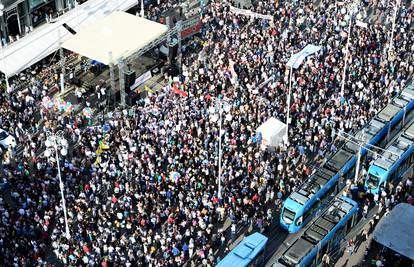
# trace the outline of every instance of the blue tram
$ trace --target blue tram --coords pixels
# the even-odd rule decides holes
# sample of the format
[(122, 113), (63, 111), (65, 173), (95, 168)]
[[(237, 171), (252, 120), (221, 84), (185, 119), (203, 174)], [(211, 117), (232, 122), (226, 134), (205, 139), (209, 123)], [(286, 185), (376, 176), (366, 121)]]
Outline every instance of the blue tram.
[(280, 267), (284, 266), (288, 267), (293, 266), (317, 266), (322, 262), (322, 257), (335, 249), (339, 246), (351, 229), (357, 222), (358, 210), (358, 204), (354, 201), (346, 197), (341, 197), (331, 202), (323, 212), (321, 216), (317, 219), (286, 249), (278, 260), (270, 265), (274, 267)]
[[(322, 205), (335, 196), (339, 189), (345, 185), (345, 181), (354, 175), (359, 147), (352, 142), (346, 142), (326, 163), (319, 168), (298, 187), (284, 202), (280, 217), (280, 225), (291, 233), (299, 231), (310, 219), (315, 212), (320, 209)], [(354, 136), (366, 144), (383, 147), (403, 128), (406, 123), (412, 119), (414, 104), (414, 88), (411, 83), (383, 109), (361, 130)], [(361, 160), (365, 160), (367, 149), (361, 149)]]
[(400, 136), (389, 145), (386, 149), (374, 162), (369, 169), (365, 181), (365, 188), (369, 193), (377, 194), (381, 192), (388, 183), (398, 183), (401, 179), (403, 175), (414, 161), (414, 123), (412, 123)]
[(236, 267), (255, 266), (259, 266), (263, 264), (264, 259), (263, 255), (268, 239), (269, 238), (257, 232), (253, 234), (246, 237), (232, 250), (215, 266), (218, 267)]

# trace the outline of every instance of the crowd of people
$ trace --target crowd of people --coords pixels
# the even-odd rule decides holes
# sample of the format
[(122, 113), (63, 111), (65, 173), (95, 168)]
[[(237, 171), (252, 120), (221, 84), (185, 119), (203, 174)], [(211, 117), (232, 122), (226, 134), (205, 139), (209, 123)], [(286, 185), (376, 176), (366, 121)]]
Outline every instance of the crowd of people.
[[(413, 194), (414, 192), (413, 182), (414, 176), (414, 169), (412, 168), (407, 175), (407, 179), (399, 182), (395, 185), (392, 183), (379, 194), (372, 196), (371, 194), (358, 190), (355, 186), (353, 189), (354, 193), (360, 191), (356, 197), (353, 193), (353, 198), (361, 203), (362, 208), (363, 223), (355, 228), (356, 235), (346, 241), (346, 245), (349, 258), (355, 253), (359, 251), (364, 252), (363, 263), (370, 262), (372, 266), (400, 266), (405, 265), (400, 261), (404, 260), (398, 253), (391, 250), (384, 250), (380, 244), (373, 241), (370, 236), (383, 216), (388, 216), (392, 209), (401, 203), (414, 204)], [(324, 266), (330, 266), (329, 263), (331, 257), (335, 259), (342, 251), (338, 249), (329, 256), (325, 257)], [(358, 184), (359, 188), (363, 188), (363, 184)], [(410, 264), (406, 262), (405, 264)]]
[[(52, 84), (49, 79), (34, 79), (22, 98), (22, 90), (11, 91), (1, 104), (1, 126), (17, 135), (24, 148), (18, 159), (3, 161), (3, 182), (12, 194), (0, 198), (0, 261), (7, 265), (22, 266), (58, 261), (66, 265), (108, 266), (113, 265), (180, 266), (186, 263), (196, 266), (213, 266), (217, 261), (216, 251), (228, 246), (228, 236), (222, 228), (223, 222), (230, 218), (233, 232), (244, 223), (256, 231), (266, 232), (277, 219), (273, 208), (311, 173), (313, 164), (320, 164), (338, 148), (336, 133), (341, 130), (351, 132), (360, 128), (408, 83), (413, 73), (413, 33), (411, 29), (413, 7), (402, 7), (398, 17), (394, 41), (395, 55), (391, 57), (384, 51), (389, 41), (386, 25), (374, 24), (367, 28), (353, 27), (344, 98), (341, 91), (348, 23), (338, 4), (323, 0), (317, 5), (308, 0), (291, 1), (258, 1), (253, 3), (252, 11), (273, 16), (273, 21), (254, 19), (231, 12), (229, 3), (212, 1), (203, 11), (202, 19), (203, 25), (199, 38), (200, 53), (184, 53), (182, 72), (174, 81), (169, 76), (162, 91), (152, 93), (145, 102), (132, 107), (130, 111), (121, 110), (106, 121), (107, 125), (90, 126), (90, 122), (81, 114), (47, 114), (40, 124), (36, 117), (36, 105)], [(318, 44), (323, 48), (292, 73), (291, 126), (289, 130), (289, 143), (273, 151), (263, 150), (257, 142), (256, 128), (271, 116), (286, 121), (289, 72), (285, 65), (291, 55), (308, 44)], [(71, 237), (66, 236), (63, 210), (60, 199), (57, 161), (41, 152), (48, 133), (64, 132), (70, 145), (69, 154), (60, 158)], [(219, 171), (219, 135), (222, 139), (222, 191), (220, 200), (217, 179)], [(175, 94), (178, 85), (186, 94)], [(221, 135), (218, 120), (223, 118)]]

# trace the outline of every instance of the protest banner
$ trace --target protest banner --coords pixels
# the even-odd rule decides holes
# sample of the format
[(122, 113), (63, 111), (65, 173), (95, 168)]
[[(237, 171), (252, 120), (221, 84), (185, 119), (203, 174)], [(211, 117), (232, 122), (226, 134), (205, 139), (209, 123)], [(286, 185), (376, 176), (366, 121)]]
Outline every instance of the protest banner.
[(201, 19), (199, 15), (196, 15), (182, 22), (181, 31), (181, 38), (184, 39), (185, 39), (201, 31)]
[(254, 18), (258, 18), (273, 21), (273, 16), (269, 15), (260, 14), (260, 13), (253, 12), (249, 10), (244, 9), (236, 8), (232, 6), (230, 6), (230, 12), (231, 12), (238, 15), (243, 15), (248, 16)]

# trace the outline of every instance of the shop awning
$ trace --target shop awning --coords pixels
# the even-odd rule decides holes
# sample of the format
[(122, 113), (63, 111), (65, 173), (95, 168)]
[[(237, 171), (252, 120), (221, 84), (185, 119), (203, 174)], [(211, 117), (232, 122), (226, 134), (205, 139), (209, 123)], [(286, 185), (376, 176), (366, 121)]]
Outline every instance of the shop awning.
[(126, 58), (147, 45), (168, 31), (168, 26), (123, 12), (114, 12), (108, 16), (97, 21), (93, 24), (83, 29), (63, 43), (63, 47), (74, 52), (107, 65), (110, 63), (116, 64), (120, 58)]
[(411, 205), (405, 203), (401, 203), (396, 206), (387, 216), (382, 218), (378, 224), (373, 234), (374, 240), (384, 246), (414, 261), (414, 230), (413, 226), (414, 218), (414, 207)]

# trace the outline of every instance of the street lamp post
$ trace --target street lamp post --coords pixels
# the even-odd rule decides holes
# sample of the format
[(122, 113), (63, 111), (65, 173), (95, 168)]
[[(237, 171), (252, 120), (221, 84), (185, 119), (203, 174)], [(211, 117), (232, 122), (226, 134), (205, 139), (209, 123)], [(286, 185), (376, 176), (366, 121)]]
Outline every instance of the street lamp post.
[(345, 59), (343, 72), (341, 85), (341, 89), (340, 96), (342, 100), (344, 97), (344, 91), (346, 75), (347, 66), (348, 62), (349, 52), (349, 46), (351, 38), (352, 20), (352, 13), (349, 19), (349, 22), (347, 38), (346, 46), (345, 51)]
[(45, 153), (46, 157), (51, 157), (53, 154), (53, 149), (55, 154), (55, 159), (57, 163), (58, 174), (59, 182), (59, 186), (61, 194), (62, 200), (62, 205), (64, 214), (65, 226), (65, 230), (66, 238), (69, 239), (71, 237), (68, 224), (67, 215), (66, 203), (64, 195), (64, 186), (61, 175), (59, 159), (59, 150), (63, 157), (67, 155), (67, 151), (68, 143), (66, 139), (64, 138), (63, 131), (59, 131), (56, 133), (47, 132), (47, 139), (45, 143), (46, 147), (47, 147)]
[(218, 98), (217, 97), (217, 101), (216, 108), (212, 107), (209, 111), (212, 116), (212, 119), (214, 123), (217, 119), (217, 114), (218, 112), (219, 128), (219, 145), (218, 149), (219, 154), (218, 163), (218, 179), (217, 177), (218, 183), (218, 199), (221, 200), (222, 198), (222, 145), (222, 118), (223, 112), (229, 112), (231, 107), (227, 101), (224, 101)]
[(396, 20), (397, 15), (400, 3), (401, 0), (396, 0), (394, 11), (392, 27), (391, 32), (389, 48), (389, 52), (392, 52), (394, 48), (394, 43), (393, 38), (394, 40), (394, 35)]
[(287, 111), (286, 128), (286, 141), (285, 139), (286, 145), (289, 145), (289, 138), (288, 140), (289, 129), (290, 111), (291, 93), (293, 69), (291, 65), (289, 73), (289, 84), (287, 100)]
[(349, 15), (347, 15), (349, 20), (347, 36), (347, 40), (345, 49), (345, 53), (344, 66), (341, 84), (341, 91), (340, 93), (341, 101), (344, 97), (344, 92), (346, 76), (348, 62), (349, 54), (349, 48), (351, 40), (351, 34), (353, 17), (354, 15), (357, 11), (357, 3), (353, 2), (350, 7), (349, 6), (347, 11), (344, 7), (341, 11), (341, 13), (345, 15), (348, 10)]
[(223, 111), (222, 108), (222, 104), (220, 100), (219, 101), (219, 142), (219, 156), (218, 163), (219, 167), (218, 180), (218, 197), (220, 201), (222, 198), (222, 189), (221, 185), (222, 175), (221, 177), (222, 170), (221, 166), (222, 156), (222, 115)]
[(355, 172), (354, 183), (357, 183), (359, 175), (360, 164), (362, 151), (362, 146), (360, 145), (358, 149), (358, 153), (356, 167)]

